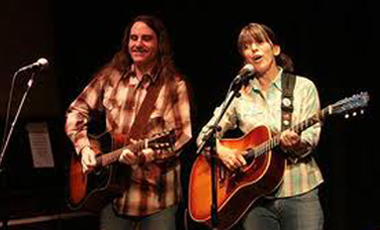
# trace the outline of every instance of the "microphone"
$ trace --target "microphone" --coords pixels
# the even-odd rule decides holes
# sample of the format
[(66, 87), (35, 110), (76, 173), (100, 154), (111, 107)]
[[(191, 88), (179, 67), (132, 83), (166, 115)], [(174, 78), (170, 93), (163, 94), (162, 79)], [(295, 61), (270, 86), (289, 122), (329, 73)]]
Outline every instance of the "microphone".
[(41, 58), (37, 60), (37, 62), (30, 64), (19, 69), (17, 72), (22, 72), (28, 70), (32, 70), (39, 71), (45, 69), (49, 66), (49, 62), (45, 58)]
[(253, 76), (255, 72), (254, 66), (250, 64), (246, 64), (240, 71), (238, 75), (236, 76), (235, 81), (234, 79), (235, 84), (241, 84), (239, 83), (245, 84), (251, 79), (253, 79)]

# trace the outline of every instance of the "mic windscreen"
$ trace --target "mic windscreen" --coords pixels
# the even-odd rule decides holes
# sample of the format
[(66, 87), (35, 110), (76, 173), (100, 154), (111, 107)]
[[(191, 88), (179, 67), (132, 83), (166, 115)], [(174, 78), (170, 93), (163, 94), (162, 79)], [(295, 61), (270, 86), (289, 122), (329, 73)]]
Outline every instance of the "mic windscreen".
[(255, 71), (253, 65), (251, 64), (247, 64), (241, 69), (240, 74), (242, 76), (253, 75)]
[(37, 62), (39, 66), (41, 69), (42, 71), (42, 69), (46, 69), (49, 65), (49, 64), (48, 60), (44, 58), (41, 58), (37, 60)]

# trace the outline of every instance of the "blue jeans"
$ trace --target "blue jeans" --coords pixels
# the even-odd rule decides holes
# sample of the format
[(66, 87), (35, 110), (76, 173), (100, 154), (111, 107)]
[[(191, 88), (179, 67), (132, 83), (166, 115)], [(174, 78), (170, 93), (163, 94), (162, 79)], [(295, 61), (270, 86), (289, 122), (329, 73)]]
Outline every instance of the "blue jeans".
[(324, 219), (317, 188), (305, 194), (287, 198), (266, 199), (250, 210), (245, 219), (243, 219), (242, 223), (244, 230), (322, 230)]
[(102, 211), (100, 217), (100, 230), (153, 230), (175, 230), (176, 228), (175, 218), (177, 210), (177, 206), (173, 206), (166, 209), (162, 211), (149, 216), (143, 217), (128, 217), (116, 215), (112, 208), (112, 204), (108, 204)]

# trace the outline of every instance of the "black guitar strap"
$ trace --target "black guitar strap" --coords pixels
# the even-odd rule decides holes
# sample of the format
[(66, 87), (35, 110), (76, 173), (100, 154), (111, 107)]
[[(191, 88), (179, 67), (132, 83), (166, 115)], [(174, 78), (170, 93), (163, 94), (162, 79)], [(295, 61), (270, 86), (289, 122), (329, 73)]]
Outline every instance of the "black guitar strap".
[(285, 72), (283, 72), (281, 77), (282, 77), (281, 81), (282, 87), (282, 92), (281, 107), (282, 113), (281, 130), (283, 131), (291, 127), (292, 115), (293, 109), (294, 111), (293, 102), (293, 93), (296, 80), (296, 76), (293, 74)]

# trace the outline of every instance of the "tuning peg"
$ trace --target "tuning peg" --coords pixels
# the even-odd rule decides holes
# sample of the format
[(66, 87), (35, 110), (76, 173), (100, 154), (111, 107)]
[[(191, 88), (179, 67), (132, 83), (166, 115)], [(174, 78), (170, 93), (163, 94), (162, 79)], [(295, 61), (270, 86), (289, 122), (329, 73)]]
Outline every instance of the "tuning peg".
[(345, 114), (344, 118), (347, 119), (351, 118), (350, 117), (350, 115), (349, 114)]
[(352, 116), (356, 117), (354, 116), (357, 116), (357, 112), (353, 112), (352, 115)]
[(365, 113), (363, 108), (362, 110), (361, 108), (360, 113), (362, 115)]

